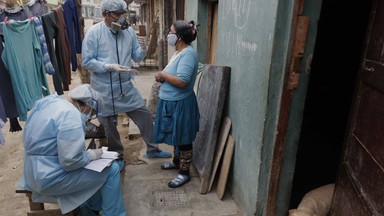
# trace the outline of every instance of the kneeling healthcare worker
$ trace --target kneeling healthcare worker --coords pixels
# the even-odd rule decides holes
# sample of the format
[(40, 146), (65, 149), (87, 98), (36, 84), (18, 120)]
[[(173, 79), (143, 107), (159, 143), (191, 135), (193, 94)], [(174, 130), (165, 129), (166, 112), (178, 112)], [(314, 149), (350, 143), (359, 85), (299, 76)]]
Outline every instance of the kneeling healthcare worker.
[(70, 91), (67, 96), (59, 96), (55, 93), (36, 101), (27, 119), (23, 134), (23, 143), (25, 151), (24, 160), (24, 171), (17, 187), (31, 191), (33, 202), (50, 203), (58, 203), (63, 214), (78, 208), (81, 215), (98, 215), (101, 210), (103, 216), (125, 216), (126, 212), (123, 201), (123, 194), (120, 179), (120, 171), (123, 167), (123, 160), (115, 161), (101, 172), (92, 171), (84, 168), (89, 162), (101, 158), (102, 149), (85, 150), (85, 122), (102, 109), (102, 100), (98, 93), (88, 84), (83, 84)]

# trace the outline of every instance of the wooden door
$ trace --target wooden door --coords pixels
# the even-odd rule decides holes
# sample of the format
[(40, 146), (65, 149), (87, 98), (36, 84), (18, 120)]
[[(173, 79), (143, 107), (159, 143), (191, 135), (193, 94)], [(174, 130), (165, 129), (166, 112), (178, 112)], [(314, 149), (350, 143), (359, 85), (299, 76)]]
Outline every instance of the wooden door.
[(367, 216), (384, 215), (384, 113), (384, 5), (384, 1), (378, 0), (374, 0), (372, 5), (370, 21), (367, 33), (365, 48), (357, 82), (357, 87), (347, 135), (343, 152), (343, 157), (340, 166), (331, 208), (331, 215), (336, 216)]
[(209, 11), (208, 16), (210, 21), (208, 24), (208, 33), (209, 37), (208, 38), (208, 42), (207, 47), (208, 45), (207, 56), (207, 63), (211, 64), (215, 64), (216, 62), (217, 39), (218, 25), (218, 3), (216, 2), (212, 2), (209, 6)]

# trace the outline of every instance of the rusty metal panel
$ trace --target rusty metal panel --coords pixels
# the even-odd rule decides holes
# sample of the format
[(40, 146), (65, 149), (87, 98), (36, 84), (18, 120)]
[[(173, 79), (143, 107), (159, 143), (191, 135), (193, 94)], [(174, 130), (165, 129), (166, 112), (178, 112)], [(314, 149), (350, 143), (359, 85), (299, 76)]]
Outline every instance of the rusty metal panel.
[(307, 16), (298, 16), (296, 22), (296, 27), (294, 36), (294, 40), (292, 50), (290, 66), (290, 70), (288, 75), (288, 79), (287, 89), (291, 90), (297, 88), (299, 83), (301, 62), (305, 47), (307, 33), (309, 21), (309, 17)]
[(293, 48), (292, 53), (293, 56), (301, 56), (304, 52), (306, 40), (307, 30), (308, 30), (309, 18), (308, 16), (298, 16), (297, 19), (296, 27), (295, 32), (295, 39)]

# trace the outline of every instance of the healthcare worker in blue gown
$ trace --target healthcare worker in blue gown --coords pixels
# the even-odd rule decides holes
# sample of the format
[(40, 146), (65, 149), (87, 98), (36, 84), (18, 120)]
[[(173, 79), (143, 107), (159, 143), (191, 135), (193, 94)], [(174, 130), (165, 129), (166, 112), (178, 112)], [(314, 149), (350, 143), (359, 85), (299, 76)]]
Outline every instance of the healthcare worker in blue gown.
[(104, 126), (108, 143), (108, 150), (116, 151), (122, 154), (124, 150), (117, 127), (117, 115), (124, 112), (138, 127), (146, 144), (146, 153), (143, 157), (150, 158), (167, 158), (172, 157), (171, 153), (165, 150), (160, 150), (157, 144), (153, 144), (153, 121), (151, 113), (146, 106), (142, 96), (132, 83), (132, 74), (130, 70), (132, 60), (138, 62), (144, 59), (146, 55), (145, 49), (142, 49), (134, 31), (128, 24), (127, 19), (127, 5), (125, 1), (121, 0), (101, 0), (100, 7), (104, 20), (90, 27), (85, 36), (82, 45), (82, 63), (84, 67), (90, 71), (90, 83), (92, 87), (100, 93), (105, 103), (105, 107), (99, 114), (99, 122)]
[(115, 161), (101, 172), (92, 171), (84, 168), (90, 161), (101, 158), (102, 149), (85, 150), (85, 121), (102, 109), (102, 100), (98, 93), (88, 84), (83, 84), (70, 91), (67, 96), (59, 96), (55, 93), (36, 101), (26, 121), (23, 134), (23, 142), (25, 151), (24, 158), (24, 170), (17, 187), (32, 191), (32, 198), (33, 202), (58, 203), (63, 214), (67, 213), (77, 208), (80, 210), (81, 215), (97, 215), (100, 210), (103, 216), (126, 216), (123, 200), (122, 187), (120, 180), (120, 171), (123, 167), (123, 161)]

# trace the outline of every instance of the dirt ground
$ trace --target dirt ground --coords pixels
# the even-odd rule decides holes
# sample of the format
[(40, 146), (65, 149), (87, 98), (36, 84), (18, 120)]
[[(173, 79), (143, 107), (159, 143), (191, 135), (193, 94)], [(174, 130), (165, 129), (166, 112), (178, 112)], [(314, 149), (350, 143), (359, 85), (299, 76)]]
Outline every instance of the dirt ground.
[[(25, 194), (21, 194), (15, 193), (16, 187), (23, 170), (23, 155), (24, 151), (22, 141), (22, 131), (13, 133), (9, 132), (9, 121), (2, 130), (5, 137), (6, 143), (5, 145), (0, 145), (0, 216), (25, 216), (29, 208), (28, 200)], [(125, 160), (128, 165), (137, 165), (147, 163), (139, 159), (140, 150), (145, 147), (143, 140), (139, 135), (133, 135), (129, 136), (128, 132), (128, 128), (126, 116), (119, 116), (118, 121), (118, 130), (120, 131), (121, 139), (125, 149), (124, 154)], [(46, 209), (56, 208), (58, 206), (48, 204), (50, 205), (46, 205)], [(70, 88), (76, 87), (79, 83), (76, 78), (74, 85), (73, 83)], [(25, 122), (20, 122), (23, 129)]]

